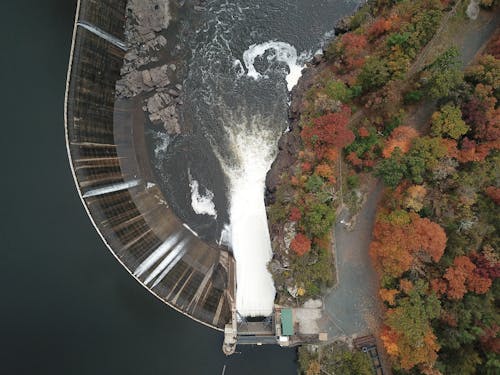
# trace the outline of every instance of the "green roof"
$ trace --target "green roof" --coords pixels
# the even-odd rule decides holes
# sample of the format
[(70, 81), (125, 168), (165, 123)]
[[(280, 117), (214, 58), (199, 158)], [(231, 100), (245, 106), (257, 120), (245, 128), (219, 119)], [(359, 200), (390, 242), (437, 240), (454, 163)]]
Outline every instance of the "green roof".
[(282, 335), (285, 336), (290, 336), (294, 335), (294, 329), (293, 318), (292, 309), (286, 308), (288, 309), (282, 309), (281, 311), (281, 315)]

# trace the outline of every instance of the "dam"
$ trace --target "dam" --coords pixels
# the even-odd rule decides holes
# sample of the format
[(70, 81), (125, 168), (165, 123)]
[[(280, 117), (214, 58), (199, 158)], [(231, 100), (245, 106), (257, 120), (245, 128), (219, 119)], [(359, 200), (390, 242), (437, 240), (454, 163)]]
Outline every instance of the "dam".
[(120, 75), (125, 53), (124, 30), (126, 0), (109, 0), (91, 1), (81, 0), (78, 4), (70, 66), (68, 74), (65, 110), (67, 148), (73, 174), (83, 204), (99, 235), (116, 258), (143, 286), (169, 306), (214, 329), (222, 330), (231, 319), (231, 308), (234, 297), (234, 258), (227, 248), (212, 246), (201, 240), (175, 214), (166, 202), (162, 192), (157, 186), (146, 154), (141, 115), (132, 107), (116, 101), (115, 87)]
[[(331, 34), (318, 26), (339, 15), (334, 6), (325, 11), (306, 1), (277, 2), (259, 1), (259, 6), (249, 7), (241, 0), (230, 3), (224, 1), (110, 0), (78, 0), (65, 100), (65, 123), (67, 150), (78, 193), (92, 223), (111, 253), (142, 286), (170, 307), (209, 327), (224, 332), (224, 353), (233, 354), (236, 344), (276, 344), (287, 346), (319, 338), (325, 329), (306, 324), (308, 312), (319, 313), (318, 307), (295, 309), (274, 305), (275, 287), (267, 266), (272, 257), (264, 200), (265, 176), (275, 156), (279, 139), (288, 126), (289, 91), (296, 85), (304, 64)], [(173, 11), (182, 21), (172, 22), (168, 5), (177, 4)], [(300, 316), (307, 329), (295, 330)], [(313, 15), (304, 24), (303, 12)], [(345, 12), (355, 6), (346, 1)], [(254, 25), (260, 32), (248, 32)]]

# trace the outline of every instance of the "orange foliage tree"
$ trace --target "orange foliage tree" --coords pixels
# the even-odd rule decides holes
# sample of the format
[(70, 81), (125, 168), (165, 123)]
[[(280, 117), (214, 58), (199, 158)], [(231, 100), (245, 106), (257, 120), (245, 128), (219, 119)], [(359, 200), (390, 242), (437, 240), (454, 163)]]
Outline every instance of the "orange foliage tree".
[[(446, 246), (446, 235), (442, 227), (426, 218), (421, 218), (417, 215), (413, 213), (408, 214), (406, 211), (396, 211), (386, 217), (379, 215), (375, 224), (373, 234), (374, 238), (370, 246), (370, 252), (376, 263), (384, 274), (394, 277), (398, 277), (410, 269), (413, 265), (423, 261), (426, 262), (431, 261), (438, 262), (443, 254)], [(393, 214), (400, 212), (397, 216)]]
[(395, 149), (395, 148), (399, 148), (403, 154), (407, 153), (410, 149), (412, 140), (418, 136), (418, 132), (414, 128), (407, 126), (399, 126), (393, 130), (390, 137), (385, 143), (382, 153), (385, 158), (389, 158)]
[(487, 292), (491, 286), (492, 282), (491, 279), (482, 276), (476, 272), (476, 265), (466, 256), (459, 256), (454, 259), (452, 266), (447, 269), (443, 277), (447, 280), (447, 288), (446, 293), (449, 299), (458, 300), (462, 298), (467, 291), (472, 291), (478, 294), (483, 294)]

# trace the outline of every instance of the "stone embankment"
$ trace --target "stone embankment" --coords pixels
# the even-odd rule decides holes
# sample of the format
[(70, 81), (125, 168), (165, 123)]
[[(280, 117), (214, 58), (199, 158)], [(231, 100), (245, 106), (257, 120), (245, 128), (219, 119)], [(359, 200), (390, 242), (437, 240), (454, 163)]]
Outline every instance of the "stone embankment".
[(129, 0), (127, 6), (127, 14), (125, 35), (128, 48), (121, 74), (121, 78), (116, 85), (116, 94), (118, 99), (129, 99), (139, 96), (143, 102), (143, 109), (148, 115), (151, 122), (156, 125), (162, 125), (169, 134), (178, 134), (181, 130), (177, 107), (182, 104), (180, 97), (182, 85), (173, 83), (171, 78), (176, 70), (176, 64), (161, 64), (160, 59), (160, 52), (167, 46), (168, 40), (163, 34), (166, 30), (171, 20), (169, 9), (169, 2), (165, 0)]

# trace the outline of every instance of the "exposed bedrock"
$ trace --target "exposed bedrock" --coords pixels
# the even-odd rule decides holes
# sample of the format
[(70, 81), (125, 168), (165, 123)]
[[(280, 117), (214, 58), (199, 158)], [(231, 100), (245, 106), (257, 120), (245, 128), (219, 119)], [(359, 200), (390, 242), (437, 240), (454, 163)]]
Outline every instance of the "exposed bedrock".
[(182, 86), (174, 85), (172, 77), (176, 70), (176, 64), (160, 62), (160, 52), (167, 46), (168, 40), (162, 33), (166, 31), (171, 19), (169, 12), (169, 0), (129, 0), (126, 8), (127, 12), (125, 28), (125, 36), (128, 48), (121, 71), (122, 78), (116, 83), (116, 96), (121, 99), (128, 99), (141, 95), (143, 99), (143, 109), (148, 115), (151, 122), (156, 125), (162, 125), (169, 134), (178, 134), (181, 130), (177, 108), (181, 101), (179, 97)]
[(291, 92), (292, 101), (289, 110), (289, 116), (290, 122), (289, 131), (283, 134), (280, 139), (278, 145), (278, 153), (266, 177), (265, 203), (268, 205), (274, 203), (277, 189), (280, 182), (280, 177), (284, 174), (292, 174), (292, 168), (296, 161), (300, 150), (302, 146), (302, 141), (300, 135), (300, 111), (303, 106), (303, 101), (306, 93), (313, 83), (314, 78), (324, 65), (323, 59), (321, 55), (316, 55), (312, 62), (307, 65), (298, 83)]

